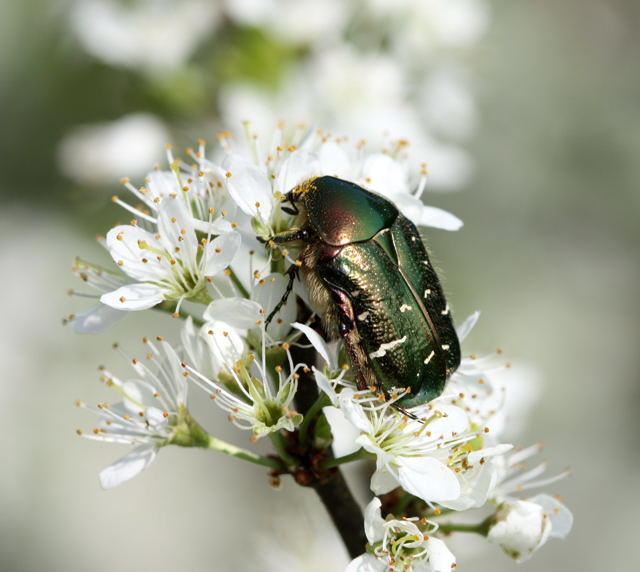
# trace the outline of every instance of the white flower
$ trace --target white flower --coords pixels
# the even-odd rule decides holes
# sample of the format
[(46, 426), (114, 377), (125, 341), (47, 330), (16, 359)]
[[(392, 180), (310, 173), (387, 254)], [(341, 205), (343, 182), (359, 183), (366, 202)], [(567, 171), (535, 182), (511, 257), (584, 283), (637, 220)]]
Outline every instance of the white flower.
[(79, 400), (76, 405), (94, 411), (100, 418), (98, 426), (90, 432), (76, 431), (81, 435), (89, 439), (136, 446), (131, 452), (100, 473), (100, 482), (104, 489), (112, 488), (134, 477), (151, 464), (160, 448), (169, 444), (188, 446), (206, 446), (209, 437), (196, 423), (187, 410), (187, 385), (183, 375), (180, 359), (170, 344), (159, 338), (157, 346), (145, 338), (148, 352), (144, 361), (134, 359), (130, 360), (137, 375), (134, 379), (124, 381), (103, 369), (101, 380), (122, 395), (122, 401), (113, 405), (105, 402), (91, 408)]
[[(371, 480), (371, 489), (377, 494), (383, 494), (398, 486), (428, 502), (439, 502), (459, 498), (461, 488), (457, 474), (462, 469), (467, 451), (462, 445), (476, 437), (476, 433), (468, 434), (469, 424), (463, 409), (435, 401), (422, 408), (412, 410), (420, 419), (412, 419), (393, 408), (394, 399), (380, 401), (379, 397), (369, 392), (355, 392), (348, 382), (344, 383), (339, 379), (329, 381), (322, 373), (316, 370), (315, 376), (319, 386), (332, 399), (334, 406), (323, 409), (336, 434), (342, 416), (359, 431), (354, 444), (375, 455), (376, 459), (376, 470)], [(337, 392), (335, 387), (339, 384), (347, 385)]]
[(551, 537), (564, 538), (570, 531), (572, 524), (572, 516), (570, 512), (562, 503), (550, 496), (542, 494), (526, 500), (516, 500), (504, 502), (493, 517), (487, 536), (488, 541), (498, 544), (513, 558), (518, 562), (524, 562)]
[(208, 301), (207, 285), (208, 279), (218, 274), (231, 264), (240, 246), (240, 235), (234, 231), (223, 234), (211, 240), (211, 234), (199, 240), (196, 229), (184, 203), (178, 196), (163, 199), (158, 208), (156, 227), (152, 233), (136, 225), (120, 225), (110, 230), (106, 238), (106, 245), (112, 257), (122, 271), (136, 281), (100, 296), (101, 302), (113, 308), (132, 311), (148, 309), (166, 300), (176, 302), (176, 313), (184, 299)]
[(300, 183), (314, 176), (331, 175), (354, 182), (393, 201), (403, 213), (416, 224), (452, 230), (460, 228), (462, 223), (457, 217), (441, 209), (424, 205), (420, 199), (426, 184), (426, 171), (424, 167), (417, 173), (412, 172), (410, 165), (400, 157), (405, 144), (400, 140), (384, 152), (367, 152), (361, 144), (351, 145), (318, 131), (306, 132), (298, 128), (290, 134), (279, 127), (275, 132), (271, 143), (263, 147), (258, 136), (247, 127), (248, 148), (243, 152), (236, 150), (233, 139), (229, 137), (222, 139), (226, 151), (222, 164), (226, 179), (226, 189), (242, 211), (254, 219), (254, 227), (263, 238), (287, 226), (282, 223), (290, 218), (280, 210), (281, 197)]
[[(211, 302), (204, 314), (205, 323), (199, 334), (192, 330), (187, 345), (190, 349), (186, 352), (192, 363), (184, 364), (190, 379), (209, 394), (216, 404), (228, 413), (229, 420), (241, 429), (251, 430), (255, 439), (282, 429), (291, 431), (302, 421), (302, 416), (290, 408), (297, 389), (298, 371), (302, 366), (293, 364), (287, 343), (281, 345), (287, 360), (288, 376), (281, 365), (276, 366), (273, 372), (269, 371), (266, 362), (267, 344), (264, 323), (265, 312), (256, 302), (240, 298), (228, 298)], [(256, 352), (249, 350), (247, 339), (252, 339), (260, 349)], [(206, 344), (206, 350), (202, 351), (202, 344)]]
[(401, 572), (412, 570), (419, 572), (450, 572), (455, 566), (455, 557), (448, 549), (443, 541), (427, 534), (419, 527), (422, 526), (430, 532), (438, 528), (429, 523), (422, 525), (417, 518), (390, 519), (384, 520), (380, 512), (381, 503), (378, 498), (374, 498), (365, 509), (365, 532), (368, 540), (369, 550), (352, 561), (346, 568), (346, 572), (382, 572), (386, 571)]
[(64, 136), (60, 144), (58, 156), (61, 169), (66, 175), (79, 182), (88, 185), (106, 184), (118, 179), (125, 173), (135, 176), (144, 174), (149, 165), (154, 164), (161, 156), (168, 137), (168, 133), (161, 121), (151, 114), (136, 113), (125, 116), (115, 121), (89, 125), (80, 125)]
[(244, 25), (262, 28), (281, 37), (288, 43), (298, 43), (307, 44), (324, 43), (340, 34), (346, 22), (347, 10), (347, 3), (336, 0), (257, 0), (224, 0), (226, 14), (234, 20)]
[(144, 0), (133, 3), (124, 3), (112, 0), (80, 0), (73, 3), (71, 15), (71, 26), (82, 45), (88, 53), (110, 64), (136, 68), (152, 73), (156, 73), (178, 67), (188, 59), (198, 44), (215, 26), (218, 20), (219, 10), (216, 4), (202, 0)]

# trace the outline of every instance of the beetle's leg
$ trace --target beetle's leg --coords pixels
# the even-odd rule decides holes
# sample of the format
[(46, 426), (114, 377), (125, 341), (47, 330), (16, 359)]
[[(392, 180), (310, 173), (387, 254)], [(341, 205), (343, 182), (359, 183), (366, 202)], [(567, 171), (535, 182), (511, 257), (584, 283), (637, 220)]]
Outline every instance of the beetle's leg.
[(289, 279), (285, 292), (283, 296), (271, 312), (266, 319), (265, 324), (265, 329), (269, 325), (275, 315), (279, 312), (282, 307), (286, 302), (292, 291), (294, 282), (298, 275), (298, 266), (294, 264), (289, 267), (286, 272)]
[(424, 423), (424, 421), (423, 421), (414, 414), (408, 411), (400, 406), (393, 404), (392, 407), (401, 413), (413, 420), (418, 421), (422, 423)]
[(308, 242), (311, 235), (309, 229), (304, 228), (302, 229), (291, 229), (274, 235), (268, 238), (269, 239), (258, 238), (259, 242), (268, 243), (272, 242), (276, 244), (284, 244), (292, 242), (301, 241)]

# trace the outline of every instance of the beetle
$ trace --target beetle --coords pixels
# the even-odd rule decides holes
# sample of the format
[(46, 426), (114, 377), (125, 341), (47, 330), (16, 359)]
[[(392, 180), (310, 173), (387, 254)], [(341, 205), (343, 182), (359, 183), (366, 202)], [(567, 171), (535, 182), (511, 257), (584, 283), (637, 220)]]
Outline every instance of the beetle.
[(447, 380), (460, 364), (460, 347), (450, 311), (434, 268), (415, 225), (399, 212), (392, 202), (351, 182), (331, 176), (321, 176), (305, 180), (284, 196), (285, 212), (296, 216), (292, 229), (271, 236), (266, 242), (272, 247), (296, 243), (301, 249), (297, 263), (289, 268), (289, 284), (282, 299), (267, 318), (268, 323), (290, 295), (297, 274), (307, 286), (312, 307), (322, 318), (325, 329), (331, 335), (339, 334), (343, 340), (360, 390), (373, 387), (387, 396), (405, 392), (394, 404), (399, 408), (408, 408), (424, 404), (441, 394)]

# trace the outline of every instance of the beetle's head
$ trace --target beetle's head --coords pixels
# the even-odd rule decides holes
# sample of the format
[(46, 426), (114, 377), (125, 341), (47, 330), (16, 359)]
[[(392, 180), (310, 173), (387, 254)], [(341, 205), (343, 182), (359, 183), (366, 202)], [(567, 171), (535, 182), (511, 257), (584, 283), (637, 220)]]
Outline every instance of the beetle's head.
[(282, 203), (287, 203), (291, 206), (283, 206), (282, 210), (288, 214), (292, 215), (296, 215), (300, 214), (300, 206), (304, 207), (304, 202), (307, 195), (315, 189), (313, 182), (317, 177), (313, 177), (302, 182), (285, 194)]

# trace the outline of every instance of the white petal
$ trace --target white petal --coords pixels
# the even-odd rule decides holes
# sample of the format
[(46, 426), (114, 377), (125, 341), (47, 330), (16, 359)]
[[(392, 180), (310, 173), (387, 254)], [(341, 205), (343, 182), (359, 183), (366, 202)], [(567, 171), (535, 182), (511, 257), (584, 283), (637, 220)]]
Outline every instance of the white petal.
[(377, 495), (386, 494), (399, 486), (399, 482), (384, 466), (375, 471), (371, 478), (370, 485), (370, 489)]
[(494, 517), (495, 521), (489, 530), (487, 537), (489, 541), (498, 544), (513, 558), (518, 562), (523, 562), (529, 559), (535, 550), (542, 546), (548, 538), (552, 527), (550, 520), (545, 518), (543, 506), (533, 502), (517, 500), (502, 504)]
[(568, 535), (572, 528), (573, 522), (573, 516), (570, 510), (562, 503), (553, 497), (547, 494), (539, 494), (534, 497), (526, 500), (533, 502), (542, 506), (549, 518), (552, 526), (550, 536), (563, 539)]
[(163, 291), (160, 287), (150, 284), (140, 283), (123, 286), (114, 291), (103, 294), (100, 299), (102, 303), (118, 310), (125, 310), (136, 311), (150, 308), (162, 302), (164, 298)]
[(136, 476), (150, 465), (156, 457), (156, 451), (155, 447), (145, 444), (135, 449), (121, 459), (102, 471), (99, 476), (100, 482), (103, 489), (110, 489)]
[(204, 276), (214, 276), (230, 265), (238, 252), (241, 245), (241, 235), (234, 231), (219, 236), (209, 243), (206, 248), (206, 259), (204, 271)]
[(230, 176), (226, 177), (227, 189), (230, 195), (242, 211), (251, 216), (258, 216), (258, 211), (264, 220), (270, 217), (274, 201), (272, 187), (265, 171), (237, 154), (229, 153), (225, 157), (222, 163), (223, 167)]
[(265, 319), (261, 312), (262, 308), (257, 302), (243, 298), (237, 298), (224, 298), (216, 300), (210, 303), (204, 313), (204, 318), (206, 322), (222, 322), (230, 328), (238, 330), (246, 330), (255, 327), (257, 321)]
[(460, 342), (464, 341), (464, 340), (468, 335), (474, 327), (478, 320), (480, 315), (480, 311), (476, 311), (467, 317), (456, 329), (457, 335)]
[(372, 545), (383, 538), (384, 534), (384, 526), (385, 522), (381, 515), (381, 500), (375, 496), (367, 505), (364, 512), (364, 521), (365, 533), (369, 543)]
[(300, 183), (313, 176), (320, 174), (320, 167), (316, 156), (303, 149), (298, 149), (292, 153), (283, 163), (278, 173), (276, 180), (276, 186), (277, 190), (284, 194), (288, 192)]
[(451, 572), (455, 567), (456, 558), (443, 541), (434, 537), (430, 537), (426, 543), (426, 547), (429, 555), (427, 568), (428, 572)]
[(398, 480), (403, 488), (408, 492), (417, 496), (427, 502), (436, 502), (456, 499), (460, 494), (460, 484), (453, 471), (436, 459), (429, 457), (400, 457), (396, 460), (398, 464)]
[(426, 226), (453, 231), (459, 230), (463, 226), (463, 222), (459, 218), (445, 210), (435, 207), (424, 205), (421, 210), (419, 218), (413, 221), (420, 226)]
[(336, 407), (330, 406), (323, 407), (323, 412), (329, 423), (333, 437), (332, 447), (336, 457), (339, 457), (350, 454), (358, 450), (361, 446), (355, 441), (360, 434), (360, 431), (351, 424), (345, 417), (341, 410)]
[(345, 572), (384, 572), (388, 567), (380, 560), (371, 554), (365, 553), (352, 560), (346, 567)]
[(307, 325), (296, 322), (291, 325), (306, 335), (307, 338), (314, 348), (326, 362), (330, 369), (335, 369), (338, 364), (332, 363), (330, 351), (325, 341), (317, 332)]
[(348, 156), (342, 147), (333, 141), (325, 142), (319, 149), (318, 153), (319, 171), (324, 175), (330, 175), (349, 180), (352, 178), (351, 164)]
[(396, 194), (408, 193), (407, 174), (405, 167), (388, 155), (380, 153), (370, 155), (365, 161), (362, 170), (361, 182), (369, 189), (393, 200)]
[(198, 246), (198, 240), (192, 222), (192, 218), (182, 198), (176, 197), (170, 197), (163, 200), (160, 204), (158, 210), (157, 223), (159, 239), (165, 250), (170, 253), (179, 252), (180, 258), (194, 268)]
[(79, 333), (85, 333), (92, 334), (101, 332), (129, 314), (125, 311), (116, 310), (109, 306), (103, 304), (99, 304), (88, 311), (75, 316), (71, 321), (74, 332)]
[(328, 395), (331, 401), (334, 405), (338, 405), (337, 393), (332, 386), (329, 380), (323, 373), (318, 370), (313, 366), (314, 377), (317, 384), (321, 391)]
[(157, 253), (141, 248), (140, 245), (144, 243), (154, 250), (163, 250), (162, 244), (150, 233), (140, 228), (130, 225), (120, 225), (111, 229), (107, 234), (105, 242), (108, 250), (113, 259), (128, 276), (140, 281), (144, 281), (164, 276), (168, 272), (166, 259), (157, 260)]

